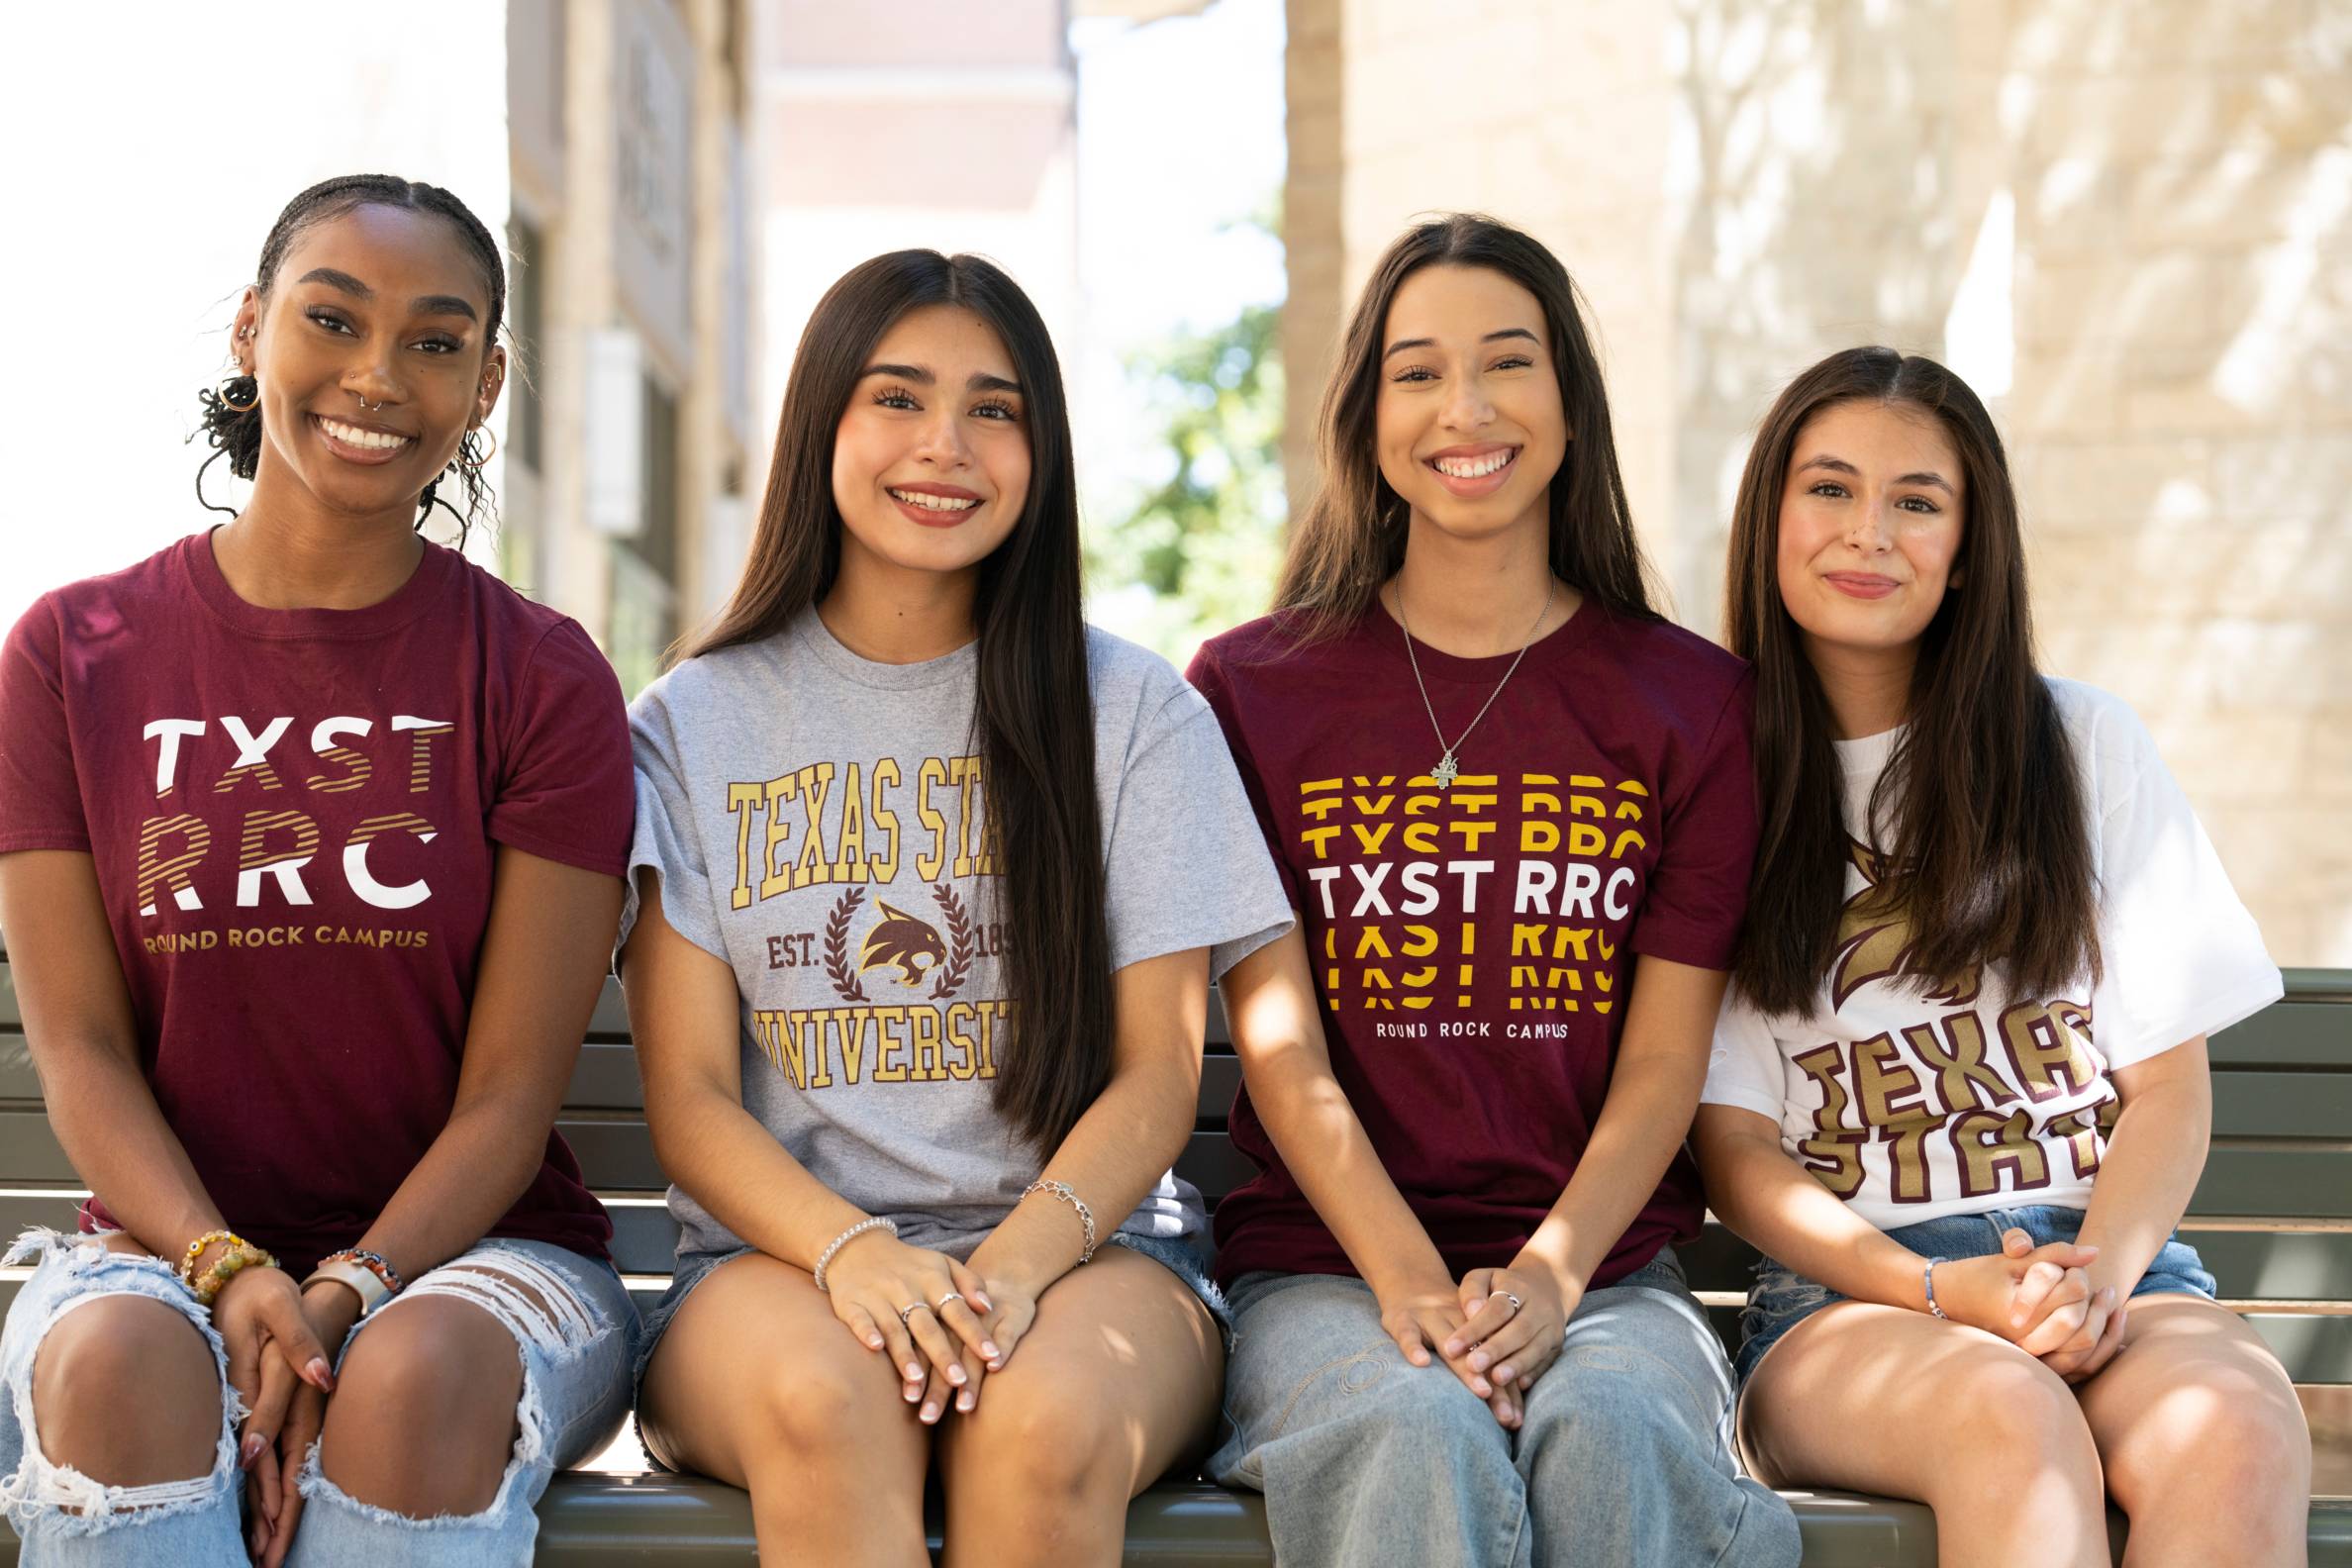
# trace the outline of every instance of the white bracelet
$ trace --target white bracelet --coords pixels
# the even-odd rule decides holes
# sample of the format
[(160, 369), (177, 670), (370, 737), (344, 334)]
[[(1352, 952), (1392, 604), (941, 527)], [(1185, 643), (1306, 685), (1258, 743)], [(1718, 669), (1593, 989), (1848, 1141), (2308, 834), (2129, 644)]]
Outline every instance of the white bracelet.
[(368, 1317), (392, 1295), (389, 1287), (364, 1265), (347, 1258), (332, 1258), (320, 1264), (302, 1284), (304, 1291), (315, 1282), (327, 1281), (341, 1284), (351, 1290), (360, 1302), (360, 1318)]
[(875, 1229), (887, 1230), (895, 1239), (899, 1232), (893, 1221), (879, 1217), (870, 1217), (840, 1232), (822, 1252), (813, 1270), (813, 1283), (821, 1293), (828, 1293), (827, 1272), (830, 1264), (842, 1247), (857, 1236)]
[(1095, 1222), (1090, 1208), (1075, 1192), (1069, 1184), (1056, 1180), (1040, 1179), (1023, 1190), (1023, 1198), (1034, 1193), (1042, 1192), (1069, 1204), (1075, 1208), (1083, 1225), (1083, 1239), (1082, 1250), (1077, 1262), (1082, 1265), (1089, 1261), (1096, 1251), (1097, 1237)]

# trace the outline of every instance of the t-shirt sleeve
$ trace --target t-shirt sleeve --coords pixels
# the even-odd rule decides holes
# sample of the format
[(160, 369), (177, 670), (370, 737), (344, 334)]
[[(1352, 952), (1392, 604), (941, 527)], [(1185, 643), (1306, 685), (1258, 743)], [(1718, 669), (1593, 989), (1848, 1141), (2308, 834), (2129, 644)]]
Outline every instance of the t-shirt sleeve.
[(1207, 704), (1191, 689), (1179, 689), (1156, 713), (1122, 770), (1114, 813), (1106, 824), (1107, 913), (1114, 970), (1150, 957), (1197, 947), (1210, 947), (1212, 980), (1291, 927), (1292, 913), (1221, 732)]
[(1701, 1098), (1703, 1103), (1729, 1106), (1766, 1116), (1778, 1126), (1785, 1112), (1785, 1082), (1780, 1049), (1765, 1018), (1733, 992), (1725, 995), (1714, 1036), (1709, 1067)]
[(0, 852), (36, 849), (87, 850), (91, 846), (65, 710), (63, 632), (52, 600), (44, 597), (20, 619), (0, 648)]
[(1630, 940), (1635, 952), (1702, 968), (1724, 969), (1730, 966), (1744, 911), (1758, 829), (1750, 751), (1753, 679), (1744, 673), (1719, 713), (1687, 786), (1661, 804), (1664, 841)]
[(565, 620), (539, 639), (519, 683), (516, 707), (510, 718), (497, 796), (489, 812), (487, 830), (491, 839), (564, 864), (608, 875), (623, 873), (634, 800), (628, 760), (626, 715), (618, 681), (609, 663), (577, 624)]
[(2138, 718), (2118, 703), (2101, 718), (2113, 726), (2117, 789), (2100, 802), (2100, 938), (2104, 970), (2093, 1000), (2094, 1030), (2111, 1069), (2146, 1060), (2196, 1035), (2214, 1033), (2279, 999), (2284, 985), (2250, 913), (2237, 897), (2203, 827)]
[(679, 716), (668, 700), (669, 690), (658, 685), (641, 695), (630, 712), (630, 736), (635, 766), (637, 805), (634, 837), (629, 851), (628, 884), (615, 952), (626, 943), (640, 911), (637, 871), (650, 868), (659, 878), (661, 914), (673, 930), (700, 948), (731, 964), (714, 898), (702, 837), (696, 819), (679, 735)]
[(1222, 732), (1230, 762), (1238, 776), (1265, 844), (1288, 907), (1294, 911), (1304, 908), (1295, 872), (1283, 856), (1281, 838), (1255, 759), (1239, 722), (1237, 706), (1225, 666), (1208, 645), (1199, 648), (1185, 676), (1207, 702)]

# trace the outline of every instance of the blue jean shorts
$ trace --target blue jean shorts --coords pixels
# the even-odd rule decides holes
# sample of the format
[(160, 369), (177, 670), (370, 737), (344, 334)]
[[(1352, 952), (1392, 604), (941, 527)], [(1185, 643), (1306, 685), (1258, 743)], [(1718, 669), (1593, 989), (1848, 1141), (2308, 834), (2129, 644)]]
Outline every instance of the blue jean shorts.
[[(2023, 1228), (2036, 1246), (2077, 1238), (2085, 1212), (2059, 1206), (2031, 1206), (1965, 1216), (1949, 1216), (1892, 1229), (1886, 1233), (1920, 1256), (1956, 1259), (1999, 1253), (2007, 1229)], [(1769, 1257), (1754, 1265), (1754, 1282), (1741, 1320), (1742, 1343), (1733, 1361), (1743, 1384), (1770, 1348), (1800, 1322), (1816, 1312), (1850, 1298), (1802, 1276)], [(2164, 1293), (2215, 1298), (2217, 1285), (2195, 1249), (2174, 1235), (2158, 1252), (2132, 1293), (2133, 1298)]]
[[(1205, 1250), (1205, 1237), (1162, 1237), (1141, 1235), (1122, 1230), (1111, 1237), (1112, 1242), (1150, 1257), (1175, 1273), (1197, 1296), (1216, 1321), (1230, 1353), (1233, 1315), (1212, 1275), (1210, 1254)], [(671, 1282), (661, 1299), (645, 1315), (633, 1374), (634, 1404), (641, 1408), (642, 1382), (658, 1343), (688, 1295), (717, 1268), (756, 1249), (746, 1246), (717, 1251), (683, 1252), (675, 1260)], [(658, 1464), (647, 1450), (649, 1461)]]

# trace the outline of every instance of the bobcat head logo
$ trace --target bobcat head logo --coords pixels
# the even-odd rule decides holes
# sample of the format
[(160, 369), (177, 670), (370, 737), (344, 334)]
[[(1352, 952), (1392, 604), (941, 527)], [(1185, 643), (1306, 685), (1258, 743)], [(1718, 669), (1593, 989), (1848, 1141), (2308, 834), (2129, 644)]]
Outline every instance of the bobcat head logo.
[(867, 934), (860, 951), (859, 974), (897, 964), (901, 972), (901, 984), (910, 987), (922, 986), (931, 970), (946, 962), (949, 956), (946, 944), (936, 930), (925, 921), (901, 911), (885, 901), (876, 900), (884, 919)]
[[(1841, 1007), (1861, 986), (1904, 973), (1916, 945), (1908, 911), (1891, 906), (1879, 890), (1884, 871), (1878, 856), (1867, 846), (1849, 838), (1847, 855), (1865, 883), (1843, 906), (1832, 962), (1831, 990), (1833, 1007)], [(1973, 1004), (1981, 985), (1981, 972), (1972, 969), (1946, 986), (1932, 986), (1926, 993), (1929, 1001), (1956, 1006)]]

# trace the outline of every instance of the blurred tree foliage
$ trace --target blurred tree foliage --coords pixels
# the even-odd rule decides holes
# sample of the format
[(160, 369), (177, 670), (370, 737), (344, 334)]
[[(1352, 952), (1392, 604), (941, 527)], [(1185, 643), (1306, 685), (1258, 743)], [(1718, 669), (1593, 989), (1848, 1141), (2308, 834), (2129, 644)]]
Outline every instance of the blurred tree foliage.
[(1179, 337), (1127, 361), (1128, 373), (1164, 431), (1166, 478), (1136, 495), (1112, 526), (1092, 531), (1087, 559), (1093, 589), (1114, 630), (1153, 647), (1182, 665), (1201, 640), (1265, 611), (1279, 566), (1286, 510), (1281, 444), (1284, 393), (1278, 342), (1280, 306), (1247, 306), (1232, 322), (1206, 333)]

